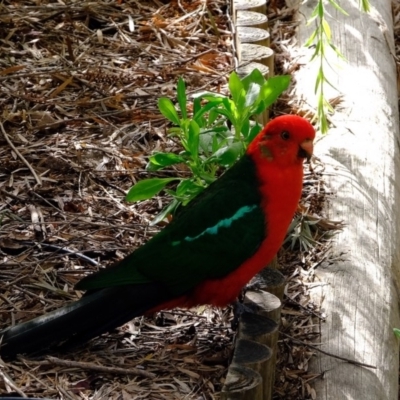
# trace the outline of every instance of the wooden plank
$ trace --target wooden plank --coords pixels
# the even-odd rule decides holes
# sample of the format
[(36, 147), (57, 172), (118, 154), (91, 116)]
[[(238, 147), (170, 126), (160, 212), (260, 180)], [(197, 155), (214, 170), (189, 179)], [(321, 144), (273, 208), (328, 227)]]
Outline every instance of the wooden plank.
[[(260, 364), (254, 369), (259, 372), (262, 378), (262, 400), (268, 400), (272, 399), (275, 377), (277, 354), (277, 345), (279, 333), (278, 329), (281, 317), (281, 299), (270, 293), (260, 290), (247, 292), (245, 298), (244, 303), (249, 306), (252, 305), (257, 305), (258, 310), (256, 316), (264, 319), (264, 325), (268, 320), (271, 328), (267, 334), (260, 334), (248, 332), (244, 323), (238, 334), (244, 338), (248, 335), (254, 340), (267, 346), (272, 350), (271, 358)], [(262, 325), (255, 322), (249, 324), (249, 326)], [(272, 271), (272, 268), (267, 268), (267, 271)], [(243, 315), (241, 322), (245, 319), (245, 315)], [(283, 284), (282, 291), (283, 293)]]
[(249, 368), (239, 365), (231, 365), (229, 369), (227, 377), (225, 381), (224, 389), (221, 393), (221, 400), (257, 400), (260, 386), (262, 379), (259, 373)]
[(272, 350), (267, 346), (259, 342), (257, 339), (264, 336), (266, 332), (277, 329), (277, 325), (271, 326), (271, 321), (266, 322), (264, 321), (258, 330), (256, 324), (248, 323), (240, 323), (246, 328), (254, 334), (254, 329), (258, 332), (251, 337), (257, 340), (241, 338), (236, 339), (234, 354), (221, 395), (221, 400), (228, 400), (232, 399), (245, 400), (263, 400), (263, 391), (262, 378), (259, 372), (267, 360), (271, 358), (272, 354)]
[[(316, 279), (328, 283), (312, 290), (313, 300), (319, 302), (327, 316), (326, 322), (321, 324), (321, 350), (365, 363), (375, 365), (377, 369), (361, 367), (318, 353), (310, 366), (310, 373), (321, 373), (324, 377), (315, 382), (318, 400), (358, 399), (369, 400), (397, 399), (398, 363), (398, 342), (391, 329), (400, 326), (398, 301), (400, 246), (399, 240), (400, 212), (399, 126), (395, 64), (390, 49), (393, 45), (391, 5), (389, 0), (374, 1), (372, 15), (362, 14), (358, 9), (358, 3), (345, 0), (339, 4), (351, 14), (347, 17), (336, 11), (330, 10), (333, 41), (343, 53), (348, 62), (331, 61), (335, 71), (326, 70), (329, 80), (343, 95), (343, 100), (332, 118), (334, 128), (316, 144), (315, 154), (326, 164), (326, 180), (335, 193), (329, 204), (329, 217), (335, 220), (344, 220), (348, 225), (335, 239), (330, 260), (316, 269)], [(306, 103), (315, 105), (314, 87), (316, 74), (315, 63), (310, 65), (309, 60), (313, 49), (305, 49), (300, 71), (296, 75), (296, 92)], [(310, 16), (314, 3), (307, 2), (301, 7), (299, 19)], [(299, 43), (304, 43), (313, 28), (302, 25), (299, 31)], [(328, 89), (327, 96), (338, 95), (332, 89)]]
[(265, 29), (266, 31), (268, 28), (268, 19), (266, 15), (262, 13), (258, 12), (243, 10), (238, 10), (236, 16), (236, 27), (243, 26)]
[(240, 45), (239, 61), (241, 64), (245, 64), (249, 62), (254, 61), (258, 62), (268, 67), (268, 74), (269, 76), (273, 75), (274, 67), (274, 53), (272, 49), (268, 47), (254, 44), (248, 44), (244, 43)]
[(233, 14), (235, 22), (236, 20), (236, 16), (238, 11), (243, 10), (258, 12), (264, 14), (266, 14), (266, 0), (233, 0)]

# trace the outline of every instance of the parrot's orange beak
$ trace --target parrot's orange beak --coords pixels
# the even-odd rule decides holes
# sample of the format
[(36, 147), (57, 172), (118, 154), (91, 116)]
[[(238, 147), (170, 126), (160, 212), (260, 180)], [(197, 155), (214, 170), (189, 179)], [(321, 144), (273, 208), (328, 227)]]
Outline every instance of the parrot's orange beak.
[(313, 139), (305, 139), (300, 145), (299, 157), (304, 158), (305, 158), (309, 161), (313, 153)]

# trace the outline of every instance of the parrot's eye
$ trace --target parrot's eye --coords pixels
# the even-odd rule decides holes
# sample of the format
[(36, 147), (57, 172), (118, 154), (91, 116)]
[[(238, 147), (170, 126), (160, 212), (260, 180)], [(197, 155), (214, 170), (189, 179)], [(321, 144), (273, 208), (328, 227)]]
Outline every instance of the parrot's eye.
[(288, 140), (290, 138), (290, 134), (289, 132), (285, 130), (286, 131), (282, 131), (280, 136), (282, 136), (280, 137), (284, 140)]

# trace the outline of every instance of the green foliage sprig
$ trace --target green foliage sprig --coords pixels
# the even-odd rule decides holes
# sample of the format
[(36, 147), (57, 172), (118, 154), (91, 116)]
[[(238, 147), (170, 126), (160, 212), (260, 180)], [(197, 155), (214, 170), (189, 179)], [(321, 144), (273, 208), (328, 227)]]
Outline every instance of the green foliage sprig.
[[(185, 205), (189, 202), (215, 180), (220, 171), (233, 165), (239, 157), (243, 155), (247, 146), (262, 128), (257, 122), (251, 122), (251, 118), (264, 112), (288, 86), (290, 81), (290, 76), (276, 76), (266, 80), (257, 69), (241, 80), (235, 72), (231, 73), (228, 84), (230, 95), (226, 96), (218, 93), (204, 92), (194, 96), (190, 108), (185, 83), (181, 77), (177, 85), (177, 106), (169, 98), (160, 98), (158, 102), (159, 109), (163, 116), (175, 126), (169, 129), (169, 135), (178, 139), (182, 147), (182, 151), (178, 154), (170, 152), (157, 152), (151, 155), (147, 167), (147, 171), (156, 171), (181, 163), (190, 173), (189, 177), (150, 178), (140, 181), (129, 190), (125, 200), (132, 202), (151, 198), (163, 189), (172, 196), (172, 200), (151, 223), (157, 223), (176, 210), (179, 205)], [(174, 189), (165, 189), (167, 185), (172, 182), (178, 183)], [(191, 116), (188, 113), (188, 108), (192, 110)], [(233, 126), (233, 133), (228, 127)]]
[[(315, 92), (318, 101), (317, 106), (317, 116), (322, 134), (328, 132), (328, 114), (333, 112), (333, 108), (325, 96), (325, 85), (327, 84), (335, 88), (328, 80), (325, 73), (325, 67), (330, 66), (328, 58), (328, 51), (332, 50), (340, 59), (346, 59), (332, 41), (332, 35), (330, 26), (326, 17), (328, 14), (326, 7), (327, 3), (348, 17), (348, 13), (334, 0), (318, 0), (317, 4), (313, 11), (309, 20), (308, 25), (315, 21), (316, 27), (304, 45), (308, 47), (315, 44), (315, 50), (312, 56), (311, 60), (316, 60), (319, 64), (315, 86)], [(365, 12), (370, 12), (370, 6), (369, 0), (360, 0), (360, 8)]]

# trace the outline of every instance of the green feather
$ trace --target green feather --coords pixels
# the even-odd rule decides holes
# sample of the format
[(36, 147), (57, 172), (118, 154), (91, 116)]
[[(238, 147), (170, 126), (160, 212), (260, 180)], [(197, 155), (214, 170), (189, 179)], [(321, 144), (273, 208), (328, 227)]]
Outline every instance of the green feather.
[(76, 285), (77, 289), (95, 289), (121, 285), (154, 282), (162, 284), (173, 296), (178, 296), (188, 291), (204, 280), (223, 277), (238, 268), (242, 263), (256, 252), (266, 234), (266, 223), (264, 213), (260, 207), (261, 195), (258, 190), (258, 183), (255, 166), (250, 156), (245, 155), (242, 159), (184, 208), (169, 225), (144, 245), (115, 265), (83, 279)]

